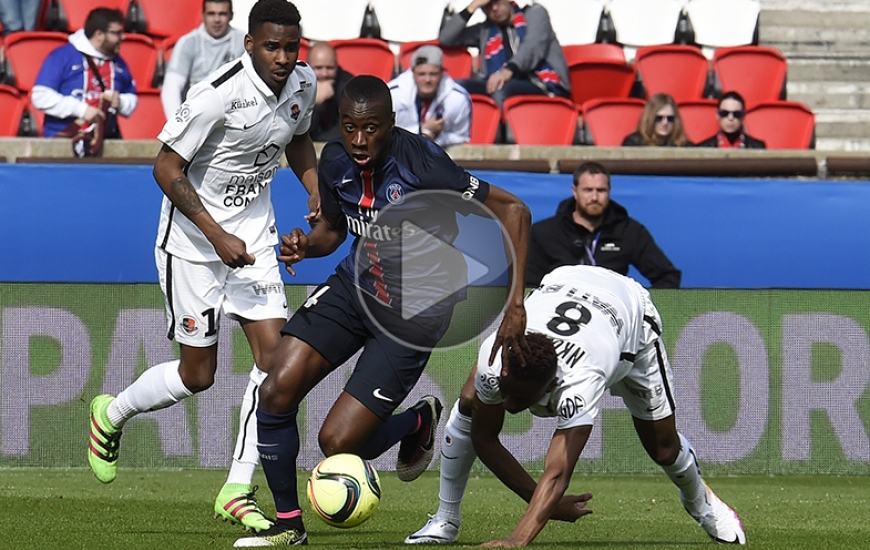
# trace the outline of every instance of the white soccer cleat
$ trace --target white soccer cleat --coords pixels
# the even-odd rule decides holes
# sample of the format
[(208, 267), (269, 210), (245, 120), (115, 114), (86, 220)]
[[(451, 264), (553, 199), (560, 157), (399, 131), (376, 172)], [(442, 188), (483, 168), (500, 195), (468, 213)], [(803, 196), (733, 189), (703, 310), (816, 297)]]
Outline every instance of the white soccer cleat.
[(705, 485), (708, 503), (711, 509), (707, 514), (698, 517), (690, 513), (707, 533), (714, 542), (721, 544), (733, 544), (746, 545), (746, 535), (739, 517), (736, 512), (720, 499), (710, 488)]
[(456, 542), (458, 536), (459, 526), (447, 520), (442, 519), (434, 515), (429, 515), (430, 519), (425, 526), (405, 539), (405, 544), (450, 544)]

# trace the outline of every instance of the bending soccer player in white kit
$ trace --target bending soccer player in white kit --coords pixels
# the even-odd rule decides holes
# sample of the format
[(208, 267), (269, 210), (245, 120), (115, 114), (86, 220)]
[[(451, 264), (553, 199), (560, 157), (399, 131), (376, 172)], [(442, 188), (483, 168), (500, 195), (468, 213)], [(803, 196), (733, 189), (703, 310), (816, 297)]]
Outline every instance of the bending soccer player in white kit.
[[(550, 519), (572, 522), (591, 512), (586, 506), (592, 494), (565, 495), (574, 467), (590, 435), (606, 389), (622, 397), (633, 418), (634, 425), (645, 450), (679, 489), (681, 502), (692, 518), (718, 543), (746, 544), (746, 536), (738, 515), (704, 483), (691, 444), (676, 430), (672, 371), (661, 338), (661, 320), (647, 290), (629, 278), (597, 266), (564, 266), (551, 271), (526, 299), (528, 352), (524, 354), (525, 367), (511, 357), (505, 367), (499, 358), (489, 366), (492, 336), (482, 343), (476, 366), (451, 412), (442, 443), (439, 510), (423, 528), (406, 538), (406, 544), (448, 544), (456, 541), (461, 519), (460, 508), (475, 453), (508, 488), (529, 503), (521, 520), (507, 538), (486, 543), (488, 547), (524, 547), (534, 539)], [(557, 425), (547, 454), (544, 472), (537, 484), (498, 439), (506, 412), (514, 414), (527, 409), (538, 417), (557, 417)]]

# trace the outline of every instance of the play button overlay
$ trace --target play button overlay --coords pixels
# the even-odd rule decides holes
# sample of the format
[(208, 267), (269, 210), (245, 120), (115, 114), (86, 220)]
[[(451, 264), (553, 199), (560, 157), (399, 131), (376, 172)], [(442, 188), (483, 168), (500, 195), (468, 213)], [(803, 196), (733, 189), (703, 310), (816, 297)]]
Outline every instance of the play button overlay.
[(380, 330), (402, 345), (424, 351), (461, 347), (495, 329), (507, 304), (508, 266), (515, 264), (515, 254), (500, 223), (492, 212), (480, 202), (466, 199), (452, 191), (419, 191), (405, 195), (402, 201), (372, 213), (370, 221), (349, 220), (352, 231), (360, 236), (355, 252), (355, 284), (366, 314)]

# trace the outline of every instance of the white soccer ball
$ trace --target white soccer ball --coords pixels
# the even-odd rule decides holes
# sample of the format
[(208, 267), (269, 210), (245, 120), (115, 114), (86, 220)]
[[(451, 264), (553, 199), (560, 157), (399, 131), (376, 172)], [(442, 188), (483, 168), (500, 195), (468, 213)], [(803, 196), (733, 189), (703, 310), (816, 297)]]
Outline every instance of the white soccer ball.
[(337, 454), (323, 460), (313, 469), (307, 484), (307, 493), (311, 506), (321, 519), (331, 526), (342, 528), (351, 528), (363, 523), (375, 513), (380, 501), (381, 491), (378, 474), (369, 462), (354, 454)]

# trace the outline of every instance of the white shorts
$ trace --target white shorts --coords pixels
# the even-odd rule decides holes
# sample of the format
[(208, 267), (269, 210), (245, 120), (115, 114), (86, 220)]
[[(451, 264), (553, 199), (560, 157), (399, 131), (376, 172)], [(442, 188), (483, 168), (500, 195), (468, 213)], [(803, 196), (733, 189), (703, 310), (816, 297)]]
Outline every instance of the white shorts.
[(660, 336), (662, 323), (659, 313), (647, 295), (644, 304), (644, 343), (635, 357), (632, 366), (624, 377), (609, 388), (612, 395), (620, 396), (633, 416), (640, 419), (652, 421), (663, 419), (675, 413), (673, 372), (662, 340)]
[(208, 347), (217, 343), (219, 328), (219, 314), (222, 308), (224, 314), (253, 321), (269, 319), (287, 319), (288, 313), (285, 290), (275, 251), (272, 247), (250, 252), (257, 258), (255, 264), (239, 268), (231, 268), (221, 261), (207, 262), (192, 262), (170, 255), (159, 247), (155, 247), (155, 259), (159, 275), (159, 281), (165, 297), (168, 337), (184, 345), (195, 347)]

